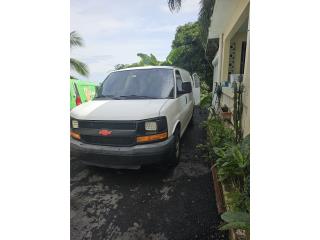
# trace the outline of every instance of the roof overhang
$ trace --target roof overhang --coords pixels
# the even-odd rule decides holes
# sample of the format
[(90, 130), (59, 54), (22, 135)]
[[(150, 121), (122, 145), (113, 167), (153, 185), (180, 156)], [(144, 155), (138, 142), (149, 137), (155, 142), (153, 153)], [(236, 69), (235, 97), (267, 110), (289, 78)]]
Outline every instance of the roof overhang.
[(211, 17), (211, 23), (208, 32), (208, 40), (211, 39), (219, 38), (221, 35), (225, 30), (226, 26), (229, 22), (229, 20), (232, 16), (232, 15), (239, 3), (239, 0), (216, 0), (215, 3), (212, 16)]

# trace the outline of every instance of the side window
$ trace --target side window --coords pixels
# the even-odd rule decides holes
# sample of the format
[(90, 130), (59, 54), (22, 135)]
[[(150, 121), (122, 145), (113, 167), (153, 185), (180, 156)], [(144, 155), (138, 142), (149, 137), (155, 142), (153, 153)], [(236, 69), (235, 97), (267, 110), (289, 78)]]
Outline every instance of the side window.
[(177, 70), (175, 71), (176, 77), (176, 86), (177, 96), (179, 96), (178, 92), (181, 91), (182, 91), (182, 79), (179, 71)]

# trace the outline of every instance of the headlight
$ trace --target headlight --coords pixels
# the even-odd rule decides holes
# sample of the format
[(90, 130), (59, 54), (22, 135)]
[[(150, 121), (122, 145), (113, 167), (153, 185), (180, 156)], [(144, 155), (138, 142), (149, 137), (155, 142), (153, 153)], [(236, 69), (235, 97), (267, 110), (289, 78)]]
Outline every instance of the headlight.
[(162, 141), (168, 138), (168, 133), (167, 120), (165, 116), (161, 116), (163, 117), (159, 117), (151, 119), (142, 120), (138, 122), (137, 129), (137, 143), (145, 143), (149, 142)]
[(77, 129), (75, 128), (79, 128), (79, 124), (77, 120), (72, 120), (72, 128)]
[(148, 131), (157, 131), (157, 122), (155, 121), (151, 121), (153, 122), (145, 122), (145, 130)]

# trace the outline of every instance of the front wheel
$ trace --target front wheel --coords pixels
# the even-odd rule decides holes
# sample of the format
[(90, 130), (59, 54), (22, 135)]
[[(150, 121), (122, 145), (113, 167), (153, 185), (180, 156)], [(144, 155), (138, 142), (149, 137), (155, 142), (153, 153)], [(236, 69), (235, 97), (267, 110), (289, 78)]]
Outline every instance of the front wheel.
[(191, 118), (189, 122), (189, 126), (193, 126), (194, 124), (194, 109), (191, 117)]
[(177, 130), (174, 134), (174, 144), (170, 159), (169, 160), (169, 167), (173, 167), (177, 166), (180, 160), (181, 150), (180, 136), (180, 132)]

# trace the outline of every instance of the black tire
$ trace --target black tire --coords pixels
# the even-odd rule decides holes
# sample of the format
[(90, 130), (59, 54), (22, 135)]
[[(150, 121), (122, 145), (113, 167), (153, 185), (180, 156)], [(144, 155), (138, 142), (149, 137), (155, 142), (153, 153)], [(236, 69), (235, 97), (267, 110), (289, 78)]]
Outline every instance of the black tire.
[(192, 116), (189, 122), (189, 126), (193, 126), (194, 124), (194, 112), (193, 110)]
[(173, 148), (169, 161), (168, 165), (169, 167), (173, 167), (177, 166), (180, 161), (181, 153), (181, 148), (180, 133), (179, 129), (177, 129), (174, 134), (174, 144)]

